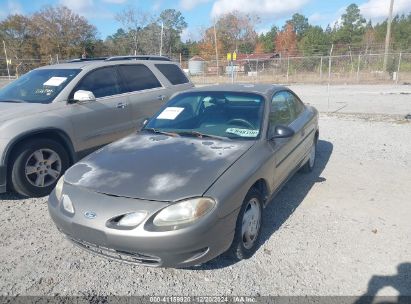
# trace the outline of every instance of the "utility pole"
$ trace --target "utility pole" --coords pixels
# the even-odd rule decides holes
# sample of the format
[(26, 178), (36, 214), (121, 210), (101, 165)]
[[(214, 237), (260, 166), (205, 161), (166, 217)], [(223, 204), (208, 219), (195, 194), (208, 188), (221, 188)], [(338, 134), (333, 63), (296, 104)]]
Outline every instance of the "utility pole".
[(162, 56), (163, 40), (164, 25), (162, 21), (161, 26), (161, 30), (160, 45), (160, 56)]
[(385, 50), (383, 66), (383, 71), (386, 71), (387, 67), (388, 56), (390, 40), (391, 36), (391, 27), (393, 11), (394, 0), (390, 0), (390, 5), (389, 14), (387, 22), (387, 28), (385, 44)]
[(217, 38), (216, 27), (216, 22), (214, 17), (214, 34), (215, 50), (216, 60), (217, 74), (217, 78), (219, 75), (219, 69), (218, 52)]
[(4, 51), (5, 55), (6, 63), (8, 75), (9, 80), (10, 80), (10, 76), (9, 63), (7, 55), (6, 47), (4, 39), (3, 41)]

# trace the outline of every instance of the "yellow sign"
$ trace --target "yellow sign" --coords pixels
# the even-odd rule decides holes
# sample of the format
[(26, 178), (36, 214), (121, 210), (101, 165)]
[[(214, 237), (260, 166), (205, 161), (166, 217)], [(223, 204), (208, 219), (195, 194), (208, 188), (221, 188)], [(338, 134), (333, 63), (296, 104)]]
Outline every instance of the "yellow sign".
[(235, 52), (233, 52), (232, 57), (234, 61), (237, 60), (237, 53)]
[(232, 55), (231, 53), (227, 53), (227, 61), (231, 61)]

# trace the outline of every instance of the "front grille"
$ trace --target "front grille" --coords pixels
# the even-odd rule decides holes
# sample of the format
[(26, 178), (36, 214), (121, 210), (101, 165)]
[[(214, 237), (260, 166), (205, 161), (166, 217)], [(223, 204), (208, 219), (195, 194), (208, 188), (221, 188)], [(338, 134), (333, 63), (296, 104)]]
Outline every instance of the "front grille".
[(74, 239), (69, 237), (69, 240), (78, 246), (92, 253), (111, 259), (117, 260), (123, 262), (135, 264), (142, 264), (148, 266), (159, 266), (161, 263), (161, 258), (153, 256), (134, 252), (123, 251), (105, 247), (97, 245), (81, 240)]

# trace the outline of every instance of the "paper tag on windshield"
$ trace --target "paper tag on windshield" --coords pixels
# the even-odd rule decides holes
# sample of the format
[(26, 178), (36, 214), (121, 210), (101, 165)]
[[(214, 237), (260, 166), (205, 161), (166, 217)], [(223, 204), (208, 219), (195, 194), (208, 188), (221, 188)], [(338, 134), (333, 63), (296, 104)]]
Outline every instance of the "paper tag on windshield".
[(50, 79), (46, 81), (43, 85), (48, 86), (58, 86), (62, 84), (63, 82), (67, 80), (67, 77), (51, 77)]
[(254, 137), (258, 136), (259, 132), (259, 130), (244, 129), (236, 128), (228, 128), (226, 131), (226, 133), (229, 133), (237, 135), (243, 137)]
[(177, 107), (167, 107), (167, 108), (163, 110), (157, 118), (158, 119), (163, 119), (174, 120), (184, 109), (185, 108)]

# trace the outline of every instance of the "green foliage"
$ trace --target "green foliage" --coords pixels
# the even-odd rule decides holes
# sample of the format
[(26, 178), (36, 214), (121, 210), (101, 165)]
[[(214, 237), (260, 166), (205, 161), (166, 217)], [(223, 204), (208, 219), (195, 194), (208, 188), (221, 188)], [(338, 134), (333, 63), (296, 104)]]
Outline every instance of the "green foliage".
[(272, 26), (270, 30), (267, 33), (263, 34), (265, 33), (260, 34), (258, 38), (258, 42), (259, 42), (262, 44), (264, 52), (270, 53), (275, 51), (275, 40), (277, 35), (278, 29), (276, 26)]
[(337, 25), (334, 30), (332, 34), (332, 39), (334, 43), (343, 44), (348, 44), (357, 43), (361, 42), (364, 34), (366, 22), (365, 18), (361, 14), (359, 7), (355, 4), (350, 4), (346, 9), (345, 13), (341, 17), (341, 24)]
[[(295, 13), (290, 20), (286, 21), (286, 24), (289, 23), (292, 25), (296, 33), (298, 38), (300, 39), (304, 36), (306, 31), (310, 28), (310, 25), (308, 21), (308, 18), (303, 15), (299, 14), (300, 13)], [(283, 29), (284, 31), (285, 27), (285, 25)]]
[(329, 51), (329, 46), (330, 38), (327, 34), (321, 27), (317, 26), (310, 26), (305, 32), (304, 36), (301, 39), (298, 44), (298, 49), (302, 52), (304, 56), (313, 55), (326, 55)]

